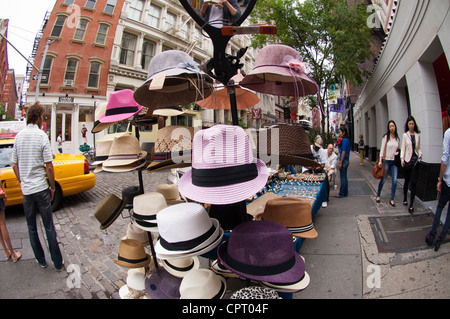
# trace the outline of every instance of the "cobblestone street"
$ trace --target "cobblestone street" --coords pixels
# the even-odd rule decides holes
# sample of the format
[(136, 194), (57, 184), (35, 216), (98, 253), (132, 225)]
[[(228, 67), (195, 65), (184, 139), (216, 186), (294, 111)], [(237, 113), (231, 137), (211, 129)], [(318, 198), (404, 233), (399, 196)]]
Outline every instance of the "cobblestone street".
[[(112, 193), (122, 198), (122, 189), (129, 186), (138, 186), (139, 184), (137, 172), (121, 173), (113, 173), (101, 172), (96, 174), (96, 186), (92, 189), (81, 194), (65, 198), (60, 209), (54, 213), (54, 221), (64, 258), (66, 267), (72, 264), (80, 266), (81, 280), (81, 288), (71, 289), (67, 288), (67, 293), (74, 298), (91, 299), (119, 298), (117, 291), (125, 282), (127, 274), (126, 269), (117, 266), (113, 261), (117, 256), (121, 237), (126, 236), (127, 226), (130, 220), (126, 209), (107, 230), (100, 230), (98, 221), (94, 216), (97, 206), (108, 194)], [(158, 184), (167, 182), (168, 171), (150, 173), (143, 171), (143, 183), (145, 192), (155, 191)]]

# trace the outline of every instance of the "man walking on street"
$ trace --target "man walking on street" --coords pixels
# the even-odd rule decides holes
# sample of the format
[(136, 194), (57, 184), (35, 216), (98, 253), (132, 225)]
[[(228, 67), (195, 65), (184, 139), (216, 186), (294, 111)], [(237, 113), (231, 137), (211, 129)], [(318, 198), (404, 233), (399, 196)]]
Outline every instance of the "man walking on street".
[(41, 216), (45, 230), (52, 261), (57, 271), (61, 271), (63, 267), (63, 261), (60, 249), (57, 240), (57, 236), (52, 217), (51, 200), (52, 202), (55, 190), (54, 168), (52, 163), (53, 157), (48, 137), (45, 132), (40, 129), (43, 122), (43, 116), (44, 110), (41, 103), (37, 102), (29, 108), (27, 115), (27, 126), (18, 133), (15, 139), (12, 158), (14, 172), (21, 185), (23, 197), (23, 206), (28, 228), (30, 241), (36, 260), (42, 268), (47, 267), (44, 251), (39, 240), (36, 219), (38, 211)]
[[(440, 223), (441, 215), (443, 209), (446, 205), (450, 198), (450, 167), (449, 163), (450, 159), (450, 129), (447, 130), (444, 135), (443, 146), (443, 154), (441, 160), (441, 166), (437, 184), (437, 192), (439, 193), (439, 197), (438, 204), (436, 210), (432, 227), (429, 233), (425, 239), (427, 245), (432, 246), (434, 240), (437, 233), (437, 229)], [(435, 243), (434, 250), (437, 252), (445, 238), (450, 225), (450, 205), (447, 212), (447, 216), (440, 235)]]

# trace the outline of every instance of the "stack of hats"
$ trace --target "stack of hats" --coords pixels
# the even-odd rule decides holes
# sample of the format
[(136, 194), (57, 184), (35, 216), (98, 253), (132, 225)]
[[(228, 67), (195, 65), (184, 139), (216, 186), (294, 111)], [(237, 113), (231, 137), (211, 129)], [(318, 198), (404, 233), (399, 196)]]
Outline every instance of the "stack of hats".
[(192, 141), (194, 134), (194, 128), (183, 126), (171, 125), (158, 130), (156, 137), (155, 144), (152, 153), (152, 161), (147, 168), (152, 171), (156, 171), (164, 169), (168, 169), (184, 167), (191, 165), (191, 153)]
[(231, 233), (228, 241), (221, 244), (218, 249), (218, 254), (221, 264), (226, 268), (242, 277), (253, 280), (259, 281), (263, 284), (275, 290), (285, 292), (297, 292), (306, 288), (309, 284), (310, 279), (305, 270), (305, 265), (304, 261), (299, 254), (295, 252), (292, 237), (292, 233), (285, 227), (275, 222), (262, 220), (264, 221), (250, 221), (237, 226)]
[(216, 219), (210, 218), (202, 205), (195, 203), (180, 203), (182, 204), (173, 205), (163, 209), (156, 216), (158, 227), (158, 231), (160, 236), (155, 246), (156, 256), (161, 259), (172, 259), (183, 258), (201, 255), (217, 247), (223, 236), (223, 230)]
[(108, 157), (102, 164), (102, 168), (104, 171), (120, 173), (121, 172), (127, 172), (135, 170), (144, 167), (146, 159), (147, 153), (146, 151), (141, 150), (139, 141), (136, 137), (129, 135), (123, 135), (125, 136), (115, 137), (112, 143), (110, 151)]
[(132, 268), (134, 269), (129, 269), (127, 273), (126, 284), (119, 289), (119, 295), (121, 299), (148, 299), (148, 298), (145, 292), (145, 268)]
[(139, 228), (145, 231), (150, 232), (158, 232), (157, 214), (168, 206), (167, 205), (165, 198), (161, 193), (157, 192), (149, 192), (134, 197), (133, 204), (133, 209), (131, 213), (131, 220), (134, 225)]
[(102, 171), (102, 165), (108, 158), (111, 148), (111, 146), (113, 142), (112, 140), (101, 140), (97, 142), (96, 141), (95, 150), (95, 157), (94, 162), (90, 165), (96, 166), (95, 170), (94, 168), (94, 173), (97, 173)]
[(149, 109), (147, 115), (153, 112), (156, 107), (169, 107), (188, 104), (198, 100), (209, 96), (213, 90), (213, 79), (208, 75), (199, 69), (199, 65), (187, 53), (177, 50), (169, 50), (156, 54), (151, 60), (148, 67), (148, 77), (144, 84), (135, 91), (134, 98), (137, 102)]
[(100, 104), (95, 113), (96, 120), (93, 129), (90, 131), (93, 133), (97, 133), (107, 128), (113, 124), (127, 119), (139, 113), (143, 110), (143, 106), (138, 104), (133, 98), (134, 92), (128, 88), (123, 90), (115, 91), (111, 93), (108, 100), (106, 104), (104, 103)]

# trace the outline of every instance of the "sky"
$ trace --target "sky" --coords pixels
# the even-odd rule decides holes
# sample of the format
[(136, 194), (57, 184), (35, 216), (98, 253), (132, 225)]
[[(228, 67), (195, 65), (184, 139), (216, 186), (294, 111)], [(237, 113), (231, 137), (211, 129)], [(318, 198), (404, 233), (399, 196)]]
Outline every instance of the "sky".
[[(46, 11), (51, 11), (57, 0), (0, 0), (0, 18), (5, 19), (9, 19), (8, 35), (8, 39), (27, 59), (31, 54), (35, 37), (42, 24)], [(17, 53), (15, 49), (8, 45), (8, 58), (9, 68), (15, 69), (15, 74), (25, 74), (26, 71), (27, 61)]]

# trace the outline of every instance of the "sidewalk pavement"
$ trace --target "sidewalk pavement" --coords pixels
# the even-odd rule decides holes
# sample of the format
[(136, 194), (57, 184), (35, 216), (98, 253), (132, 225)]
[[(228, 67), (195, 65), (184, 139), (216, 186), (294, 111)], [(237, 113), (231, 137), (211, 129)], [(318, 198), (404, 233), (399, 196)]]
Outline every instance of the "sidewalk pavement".
[[(371, 174), (373, 164), (365, 160), (364, 166), (359, 166), (359, 154), (352, 152), (348, 171), (349, 185), (349, 197), (340, 199), (334, 197), (339, 191), (332, 188), (328, 208), (321, 208), (313, 221), (319, 237), (305, 240), (299, 252), (305, 259), (306, 269), (311, 279), (310, 285), (304, 290), (293, 295), (293, 299), (339, 299), (422, 298), (426, 299), (449, 298), (450, 270), (448, 266), (450, 258), (450, 243), (444, 243), (438, 252), (428, 248), (400, 253), (379, 253), (370, 222), (370, 217), (395, 216), (410, 216), (406, 207), (402, 205), (403, 190), (399, 179), (395, 200), (398, 206), (394, 208), (388, 204), (390, 192), (390, 179), (384, 186), (380, 204), (374, 202), (379, 180), (374, 179)], [(95, 187), (87, 192), (66, 198), (61, 209), (54, 213), (54, 220), (67, 271), (56, 272), (48, 256), (48, 269), (40, 269), (34, 258), (29, 242), (26, 224), (21, 207), (6, 208), (6, 222), (15, 248), (22, 252), (23, 258), (18, 262), (5, 261), (3, 252), (0, 248), (0, 298), (69, 299), (119, 299), (118, 289), (126, 283), (126, 270), (114, 264), (113, 260), (117, 255), (120, 239), (125, 235), (128, 219), (122, 216), (106, 231), (100, 231), (94, 215), (97, 205), (107, 194), (112, 193), (121, 196), (122, 186), (137, 185), (137, 174), (121, 173), (121, 184), (117, 186), (117, 178), (107, 173), (98, 173)], [(167, 172), (147, 174), (143, 172), (145, 192), (155, 190), (157, 184), (166, 182)], [(436, 202), (424, 203), (416, 198), (415, 207), (415, 216), (434, 212)], [(239, 286), (239, 279), (232, 279), (229, 288)], [(39, 221), (42, 244), (44, 243), (42, 225)], [(335, 180), (339, 189), (339, 177)]]

